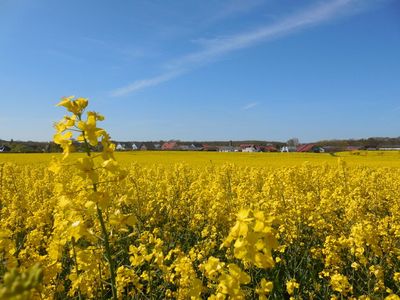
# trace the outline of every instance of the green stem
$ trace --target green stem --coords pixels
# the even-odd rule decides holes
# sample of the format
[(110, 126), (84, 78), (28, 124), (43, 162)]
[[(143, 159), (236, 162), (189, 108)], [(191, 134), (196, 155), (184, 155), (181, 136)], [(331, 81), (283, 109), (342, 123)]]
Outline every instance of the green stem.
[[(74, 260), (75, 266), (77, 277), (79, 276), (79, 271), (77, 257), (75, 247), (75, 239), (73, 236), (71, 241), (72, 243), (72, 247)], [(78, 299), (80, 300), (82, 299), (80, 289), (78, 289)]]
[[(112, 258), (108, 232), (106, 228), (104, 220), (102, 211), (99, 207), (97, 203), (96, 205), (97, 217), (100, 223), (101, 228), (103, 237), (103, 244), (105, 251), (105, 255), (107, 262), (108, 260), (110, 275), (110, 281), (112, 293), (112, 299), (117, 300), (116, 281), (116, 276), (115, 271), (114, 262)], [(88, 157), (91, 157), (91, 153), (89, 145), (85, 137), (84, 136), (85, 132), (84, 131), (82, 132), (85, 146), (85, 150)], [(97, 183), (93, 183), (93, 191), (97, 193)]]
[(103, 245), (105, 249), (105, 255), (107, 260), (109, 264), (110, 276), (111, 286), (113, 299), (117, 299), (116, 286), (115, 278), (116, 278), (114, 263), (112, 258), (108, 234), (105, 225), (102, 212), (100, 208), (96, 204), (97, 215), (101, 226), (103, 237)]

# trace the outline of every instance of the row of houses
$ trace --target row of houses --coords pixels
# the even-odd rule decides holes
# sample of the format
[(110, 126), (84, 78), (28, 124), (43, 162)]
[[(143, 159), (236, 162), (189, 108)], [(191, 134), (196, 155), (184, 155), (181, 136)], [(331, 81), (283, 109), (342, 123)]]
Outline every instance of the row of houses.
[(163, 143), (153, 142), (131, 143), (117, 143), (116, 148), (117, 151), (121, 151), (140, 150), (144, 151), (147, 150), (168, 150), (172, 151), (185, 150), (197, 151), (204, 150), (204, 145), (197, 143), (193, 143), (189, 145), (183, 144), (177, 144), (179, 143), (172, 141), (174, 142), (167, 142)]
[(233, 146), (211, 145), (198, 143), (184, 144), (178, 142), (172, 141), (171, 142), (159, 143), (150, 142), (136, 143), (117, 143), (116, 148), (117, 151), (146, 150), (154, 150), (177, 151), (205, 151), (228, 152), (276, 152), (279, 150), (277, 148), (271, 145), (268, 145), (242, 144), (238, 146)]
[(357, 146), (338, 147), (332, 146), (321, 146), (314, 143), (310, 143), (293, 146), (289, 146), (285, 145), (279, 148), (272, 145), (241, 144), (238, 146), (228, 145), (230, 146), (218, 145), (211, 145), (198, 143), (184, 144), (174, 141), (162, 143), (153, 142), (135, 143), (117, 143), (116, 150), (120, 151), (141, 150), (158, 150), (181, 151), (205, 151), (228, 152), (304, 152), (322, 153), (327, 152), (352, 151), (365, 150), (378, 150), (382, 151), (389, 150), (396, 150), (400, 151), (400, 146), (365, 147)]
[(326, 152), (325, 148), (320, 146), (316, 144), (300, 144), (302, 145), (292, 146), (285, 146), (281, 147), (280, 151), (283, 152), (305, 152), (322, 153)]
[[(321, 153), (326, 152), (325, 148), (315, 144), (304, 144), (296, 146), (290, 146), (276, 147), (272, 145), (243, 144), (238, 146), (228, 145), (212, 145), (196, 143), (188, 144), (183, 144), (173, 141), (163, 143), (155, 143), (151, 142), (137, 143), (117, 143), (116, 150), (120, 151), (141, 150), (158, 150), (181, 151), (204, 151), (227, 152), (308, 152)], [(327, 147), (328, 152), (331, 152), (329, 147)]]
[(346, 146), (342, 147), (338, 146), (320, 146), (317, 144), (304, 144), (296, 146), (285, 146), (281, 147), (280, 152), (309, 152), (320, 153), (329, 152), (329, 153), (345, 151), (358, 151), (362, 150), (373, 151), (400, 151), (400, 146), (392, 145), (374, 147), (356, 146)]
[[(316, 153), (348, 151), (370, 150), (388, 151), (392, 150), (400, 151), (400, 145), (384, 145), (377, 147), (346, 146), (342, 147), (334, 146), (323, 146), (313, 143), (303, 144), (296, 146), (291, 146), (285, 145), (279, 148), (272, 145), (242, 144), (238, 146), (228, 145), (215, 145), (203, 144), (194, 142), (190, 144), (186, 143), (182, 143), (175, 141), (163, 142), (143, 142), (139, 143), (131, 142), (120, 142), (116, 143), (116, 151), (144, 151), (148, 150), (181, 151), (204, 151), (227, 152), (312, 152)], [(10, 146), (0, 144), (0, 152), (10, 152), (11, 150)]]

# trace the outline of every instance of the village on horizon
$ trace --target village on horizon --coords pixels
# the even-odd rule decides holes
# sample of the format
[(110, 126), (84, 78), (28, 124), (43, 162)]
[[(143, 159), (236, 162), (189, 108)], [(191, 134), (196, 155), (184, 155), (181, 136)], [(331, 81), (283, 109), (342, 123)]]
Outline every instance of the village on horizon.
[[(174, 140), (166, 141), (129, 142), (114, 141), (116, 150), (119, 151), (203, 151), (226, 152), (295, 152), (330, 153), (344, 151), (374, 150), (385, 151), (400, 151), (400, 137), (395, 138), (381, 137), (376, 137), (367, 139), (329, 140), (310, 143), (300, 143), (299, 138), (292, 138), (285, 142), (273, 142), (253, 140), (243, 141), (219, 141), (193, 142)], [(61, 150), (59, 146), (52, 142), (16, 141), (12, 140), (8, 141), (0, 139), (0, 152), (23, 153), (33, 153), (60, 152)], [(80, 143), (74, 142), (77, 151), (80, 151)]]

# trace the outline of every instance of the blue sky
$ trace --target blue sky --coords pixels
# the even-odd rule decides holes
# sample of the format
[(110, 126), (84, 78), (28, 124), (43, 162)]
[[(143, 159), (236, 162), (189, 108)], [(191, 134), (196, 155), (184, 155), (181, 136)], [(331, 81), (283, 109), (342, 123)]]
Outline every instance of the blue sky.
[(325, 139), (379, 136), (400, 136), (400, 2), (395, 0), (332, 0), (328, 1), (248, 0), (170, 0), (98, 1), (0, 0), (0, 139), (48, 141), (54, 133), (52, 123), (63, 117), (64, 111), (54, 106), (61, 97), (73, 95), (90, 98), (90, 108), (107, 116), (102, 125), (116, 140), (229, 140), (252, 139), (284, 141), (294, 136), (305, 142)]

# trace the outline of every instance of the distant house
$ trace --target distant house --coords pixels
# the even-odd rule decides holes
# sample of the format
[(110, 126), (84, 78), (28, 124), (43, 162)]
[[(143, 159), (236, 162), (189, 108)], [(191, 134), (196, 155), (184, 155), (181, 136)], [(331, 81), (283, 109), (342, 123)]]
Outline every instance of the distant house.
[(189, 145), (179, 145), (178, 148), (178, 150), (186, 151), (190, 150), (189, 147)]
[(139, 149), (143, 151), (150, 150), (156, 150), (154, 143), (150, 142), (144, 142), (141, 144)]
[(203, 151), (218, 151), (219, 149), (219, 147), (218, 146), (214, 146), (205, 144), (203, 146)]
[(164, 143), (161, 147), (161, 150), (168, 150), (170, 151), (175, 150), (179, 150), (179, 147), (177, 143), (178, 142), (172, 141)]
[(379, 150), (386, 151), (400, 151), (400, 145), (384, 145), (380, 147), (379, 146)]
[(161, 146), (163, 146), (159, 143), (154, 143), (154, 146), (155, 150), (161, 150)]
[(254, 147), (248, 147), (243, 149), (242, 148), (242, 152), (260, 152)]
[(132, 143), (132, 147), (131, 145), (132, 150), (135, 150), (133, 151), (138, 150), (140, 149), (140, 144), (138, 143)]
[(311, 152), (318, 153), (325, 152), (325, 150), (321, 147), (315, 144), (305, 144), (297, 146), (296, 151), (297, 152)]
[(0, 148), (0, 152), (7, 152), (11, 151), (11, 148), (5, 145), (1, 145)]
[(202, 148), (204, 148), (202, 144), (198, 143), (193, 143), (189, 146), (189, 150), (194, 151), (200, 151), (204, 149)]
[(218, 147), (218, 152), (235, 152), (239, 151), (238, 148), (237, 148), (233, 146), (222, 146)]
[(125, 146), (123, 144), (119, 143), (116, 145), (116, 149), (117, 151), (121, 151), (125, 150)]
[(296, 152), (297, 148), (298, 147), (292, 146), (284, 146), (279, 150), (282, 152)]
[(269, 145), (267, 146), (257, 146), (258, 150), (262, 152), (275, 152), (279, 151), (273, 146)]
[(242, 152), (259, 152), (259, 151), (255, 145), (253, 144), (242, 144), (239, 146)]
[(238, 146), (242, 149), (253, 147), (255, 147), (255, 145), (253, 144), (241, 144)]

